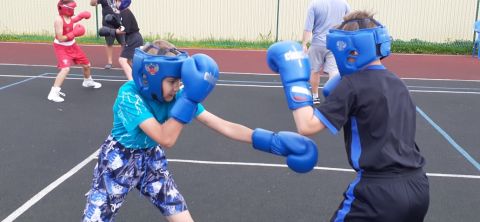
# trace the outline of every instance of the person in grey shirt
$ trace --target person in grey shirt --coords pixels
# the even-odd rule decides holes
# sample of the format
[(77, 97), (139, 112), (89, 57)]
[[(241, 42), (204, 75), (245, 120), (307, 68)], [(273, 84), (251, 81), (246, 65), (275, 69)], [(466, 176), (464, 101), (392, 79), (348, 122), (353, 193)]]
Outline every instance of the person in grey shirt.
[[(303, 51), (308, 54), (311, 66), (310, 83), (314, 101), (314, 104), (318, 104), (320, 101), (318, 97), (318, 90), (320, 79), (320, 75), (321, 71), (328, 73), (329, 78), (339, 74), (335, 59), (333, 55), (326, 47), (326, 36), (329, 30), (343, 22), (343, 17), (350, 11), (350, 7), (346, 0), (312, 0), (308, 8), (302, 40)], [(310, 47), (306, 46), (310, 41)]]

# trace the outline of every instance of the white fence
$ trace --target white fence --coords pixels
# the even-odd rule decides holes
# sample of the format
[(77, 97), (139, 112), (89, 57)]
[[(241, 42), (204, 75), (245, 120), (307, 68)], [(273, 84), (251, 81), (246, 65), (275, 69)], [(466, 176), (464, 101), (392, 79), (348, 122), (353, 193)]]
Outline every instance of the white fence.
[[(310, 0), (160, 0), (133, 0), (131, 8), (136, 17), (143, 36), (171, 37), (184, 40), (221, 39), (254, 41), (259, 40), (282, 40), (287, 39), (300, 40), (302, 34), (306, 11)], [(394, 38), (404, 40), (418, 39), (433, 42), (447, 42), (457, 40), (472, 40), (473, 32), (473, 26), (478, 0), (348, 0), (353, 10), (368, 10), (376, 13), (376, 18), (386, 25)], [(56, 6), (57, 0), (41, 0), (13, 1), (1, 0), (0, 5), (0, 34), (42, 34), (53, 35), (54, 31), (53, 24), (54, 17), (57, 13)], [(95, 35), (97, 27), (95, 15), (89, 21), (81, 21), (87, 28), (87, 35)], [(77, 11), (87, 10), (95, 14), (95, 7), (91, 7), (88, 0), (77, 0)], [(101, 7), (98, 7), (98, 22), (101, 23)]]

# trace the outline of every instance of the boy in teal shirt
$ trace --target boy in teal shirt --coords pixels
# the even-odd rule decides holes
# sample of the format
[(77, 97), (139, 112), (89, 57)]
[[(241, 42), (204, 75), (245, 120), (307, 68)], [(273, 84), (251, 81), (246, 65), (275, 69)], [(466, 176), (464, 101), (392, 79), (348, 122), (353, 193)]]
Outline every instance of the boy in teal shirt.
[[(154, 204), (169, 221), (189, 222), (193, 220), (187, 208), (186, 201), (180, 193), (167, 167), (167, 160), (163, 149), (173, 147), (177, 140), (185, 124), (189, 123), (194, 117), (203, 124), (231, 139), (252, 144), (255, 149), (287, 157), (287, 165), (295, 171), (302, 173), (310, 171), (316, 164), (318, 154), (315, 143), (306, 137), (290, 132), (275, 133), (261, 129), (253, 130), (242, 125), (225, 120), (205, 110), (201, 103), (213, 89), (219, 74), (218, 67), (213, 59), (203, 54), (197, 54), (190, 57), (184, 52), (178, 50), (169, 42), (158, 40), (151, 44), (144, 45), (141, 49), (137, 48), (134, 56), (132, 74), (134, 81), (130, 81), (121, 86), (113, 108), (114, 115), (113, 128), (110, 135), (101, 146), (97, 165), (94, 170), (92, 186), (87, 196), (87, 202), (83, 216), (83, 221), (111, 221), (124, 201), (129, 191), (135, 187)], [(184, 85), (182, 90), (180, 79)]]

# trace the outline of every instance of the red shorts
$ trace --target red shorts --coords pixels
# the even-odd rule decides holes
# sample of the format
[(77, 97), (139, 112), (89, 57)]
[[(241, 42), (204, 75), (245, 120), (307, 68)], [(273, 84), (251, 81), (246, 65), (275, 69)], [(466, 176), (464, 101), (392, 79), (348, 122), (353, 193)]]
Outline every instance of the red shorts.
[(57, 59), (57, 67), (60, 69), (64, 68), (69, 67), (74, 64), (78, 64), (87, 65), (91, 63), (89, 61), (82, 49), (75, 43), (73, 45), (69, 46), (65, 46), (58, 44), (54, 43), (54, 48)]

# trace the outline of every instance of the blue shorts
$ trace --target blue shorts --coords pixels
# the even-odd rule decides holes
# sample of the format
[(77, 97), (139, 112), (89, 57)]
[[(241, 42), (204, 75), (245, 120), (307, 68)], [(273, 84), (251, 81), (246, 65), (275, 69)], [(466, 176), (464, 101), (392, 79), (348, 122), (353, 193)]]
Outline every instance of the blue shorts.
[(129, 149), (125, 148), (118, 142), (110, 136), (109, 136), (101, 146), (97, 165), (95, 166), (91, 190), (87, 194), (87, 201), (83, 216), (83, 221), (111, 221), (125, 200), (126, 196), (131, 189), (135, 187), (157, 207), (164, 216), (170, 216), (181, 212), (187, 210), (187, 206), (183, 197), (179, 192), (175, 183), (167, 168), (167, 160), (163, 150), (159, 146), (147, 149)]

